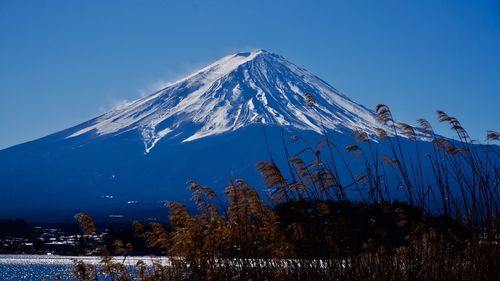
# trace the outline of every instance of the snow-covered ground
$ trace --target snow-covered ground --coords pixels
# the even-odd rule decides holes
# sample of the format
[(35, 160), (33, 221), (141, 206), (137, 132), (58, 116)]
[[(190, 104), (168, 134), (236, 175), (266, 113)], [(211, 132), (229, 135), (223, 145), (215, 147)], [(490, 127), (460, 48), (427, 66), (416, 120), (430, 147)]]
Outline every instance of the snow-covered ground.
[[(137, 100), (103, 115), (80, 126), (69, 132), (67, 139), (85, 134), (94, 134), (98, 136), (123, 133), (132, 130), (138, 130), (142, 136), (146, 153), (150, 152), (160, 139), (180, 137), (179, 141), (186, 142), (239, 129), (257, 123), (321, 132), (323, 126), (330, 130), (341, 131), (362, 130), (374, 136), (374, 129), (383, 126), (378, 120), (374, 112), (352, 101), (325, 82), (308, 71), (293, 64), (281, 56), (262, 50), (257, 50), (252, 52), (233, 54), (223, 58), (185, 78), (170, 84), (149, 96)], [(314, 106), (309, 106), (305, 96), (306, 92), (315, 102)]]

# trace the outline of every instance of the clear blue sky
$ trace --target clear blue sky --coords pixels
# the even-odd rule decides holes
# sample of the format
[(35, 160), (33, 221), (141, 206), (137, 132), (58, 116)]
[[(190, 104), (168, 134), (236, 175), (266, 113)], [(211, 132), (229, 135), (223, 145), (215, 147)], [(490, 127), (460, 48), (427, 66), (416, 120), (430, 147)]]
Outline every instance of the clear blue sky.
[(250, 49), (261, 48), (277, 53), (316, 74), (356, 101), (372, 108), (378, 103), (389, 104), (398, 119), (409, 122), (423, 116), (435, 122), (434, 109), (443, 109), (460, 119), (473, 137), (483, 140), (486, 129), (500, 130), (500, 1), (355, 1), (215, 1), (12, 1), (0, 0), (0, 148), (41, 137), (95, 117), (124, 100), (132, 100), (154, 88), (159, 82), (173, 80), (229, 53)]

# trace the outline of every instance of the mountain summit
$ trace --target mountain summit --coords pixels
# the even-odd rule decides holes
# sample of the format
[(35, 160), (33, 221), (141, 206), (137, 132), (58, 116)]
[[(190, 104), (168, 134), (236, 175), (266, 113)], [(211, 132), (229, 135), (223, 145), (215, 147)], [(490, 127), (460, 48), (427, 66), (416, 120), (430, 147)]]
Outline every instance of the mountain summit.
[[(306, 70), (291, 63), (281, 56), (262, 50), (228, 55), (187, 77), (171, 84), (151, 95), (137, 100), (125, 106), (105, 114), (69, 131), (67, 138), (71, 138), (86, 134), (92, 134), (98, 136), (119, 134), (132, 130), (138, 130), (142, 136), (145, 152), (149, 153), (162, 138), (176, 139), (182, 142), (187, 142), (236, 130), (257, 123), (290, 127), (300, 130), (309, 130), (320, 132), (322, 126), (335, 131), (348, 131), (360, 129), (372, 135), (374, 128), (381, 126), (372, 112), (348, 99), (322, 80)], [(315, 100), (315, 107), (308, 106), (305, 93)]]

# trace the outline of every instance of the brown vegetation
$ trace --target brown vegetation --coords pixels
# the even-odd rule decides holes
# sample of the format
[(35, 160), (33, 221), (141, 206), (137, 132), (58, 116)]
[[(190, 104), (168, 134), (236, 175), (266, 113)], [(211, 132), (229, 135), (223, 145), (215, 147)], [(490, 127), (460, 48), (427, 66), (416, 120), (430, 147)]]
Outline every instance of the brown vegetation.
[[(183, 204), (168, 202), (171, 224), (168, 228), (157, 222), (144, 225), (137, 221), (133, 223), (134, 234), (145, 242), (151, 253), (151, 263), (140, 262), (133, 268), (124, 267), (124, 261), (133, 251), (132, 245), (117, 240), (114, 246), (114, 255), (124, 256), (120, 263), (112, 259), (107, 249), (100, 247), (99, 252), (103, 260), (98, 269), (77, 260), (71, 274), (78, 280), (94, 280), (99, 273), (112, 280), (154, 280), (497, 280), (500, 276), (500, 256), (499, 191), (500, 177), (498, 150), (490, 145), (475, 145), (458, 120), (442, 111), (437, 112), (440, 121), (448, 123), (457, 134), (459, 140), (452, 142), (435, 134), (429, 122), (423, 119), (417, 120), (421, 128), (394, 121), (390, 108), (385, 105), (378, 105), (376, 110), (384, 126), (376, 129), (377, 141), (389, 142), (391, 155), (379, 155), (373, 137), (363, 132), (354, 132), (358, 143), (347, 146), (346, 150), (364, 161), (364, 173), (355, 175), (349, 168), (338, 147), (329, 140), (325, 129), (323, 142), (318, 149), (306, 144), (305, 149), (288, 160), (293, 180), (287, 180), (274, 161), (262, 161), (256, 165), (269, 188), (273, 191), (267, 204), (257, 191), (242, 180), (230, 181), (223, 200), (210, 188), (193, 182), (188, 185), (198, 211), (192, 214)], [(77, 218), (86, 234), (94, 232), (95, 228), (90, 218), (82, 213)], [(405, 202), (397, 201), (388, 185), (394, 178), (404, 193)], [(401, 147), (401, 141), (414, 141), (416, 156), (406, 156)], [(422, 155), (419, 140), (423, 136), (433, 143), (432, 153)], [(345, 165), (351, 181), (343, 182), (339, 176), (339, 163)], [(497, 132), (487, 132), (487, 142), (499, 141)], [(163, 252), (169, 259), (169, 263), (163, 263), (154, 256)], [(353, 192), (361, 202), (349, 202), (348, 191)], [(311, 152), (311, 162), (307, 164), (301, 154)], [(424, 171), (423, 160), (429, 161), (431, 169)], [(314, 108), (314, 99), (306, 94), (308, 104)], [(327, 148), (324, 157), (321, 147)]]

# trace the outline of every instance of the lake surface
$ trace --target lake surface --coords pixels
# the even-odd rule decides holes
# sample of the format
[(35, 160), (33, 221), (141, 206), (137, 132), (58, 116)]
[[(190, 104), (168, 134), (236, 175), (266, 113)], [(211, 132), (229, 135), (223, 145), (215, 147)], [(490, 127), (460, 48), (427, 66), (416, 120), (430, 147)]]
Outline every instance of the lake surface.
[[(81, 260), (95, 265), (99, 265), (99, 257), (58, 256), (50, 255), (45, 256), (39, 255), (0, 255), (0, 280), (30, 281), (55, 280), (56, 273), (60, 274), (62, 280), (70, 280), (69, 270), (72, 268), (74, 259)], [(128, 257), (125, 264), (129, 266), (135, 265), (138, 260), (142, 260), (147, 263), (152, 259), (149, 257)], [(116, 258), (121, 262), (121, 257)], [(164, 257), (162, 260), (167, 261)], [(102, 277), (100, 280), (104, 280)]]

